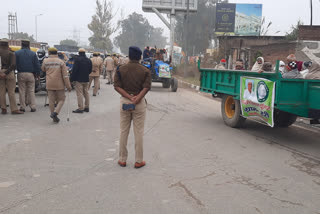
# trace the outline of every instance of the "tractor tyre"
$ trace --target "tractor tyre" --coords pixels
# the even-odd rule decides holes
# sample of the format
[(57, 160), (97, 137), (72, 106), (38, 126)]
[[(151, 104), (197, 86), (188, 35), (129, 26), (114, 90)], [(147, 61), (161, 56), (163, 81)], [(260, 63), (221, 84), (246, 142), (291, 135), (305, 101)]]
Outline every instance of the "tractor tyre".
[(165, 88), (170, 88), (170, 79), (163, 79), (162, 83), (162, 87)]
[(177, 92), (178, 86), (178, 80), (176, 78), (172, 78), (171, 81), (171, 91), (173, 92)]
[(233, 128), (241, 128), (246, 120), (246, 118), (242, 117), (241, 112), (241, 108), (240, 101), (233, 98), (233, 96), (227, 95), (223, 95), (221, 105), (221, 111), (223, 119), (225, 124)]
[(297, 116), (290, 113), (275, 109), (274, 114), (274, 125), (275, 127), (286, 128), (290, 126), (296, 122), (297, 118)]

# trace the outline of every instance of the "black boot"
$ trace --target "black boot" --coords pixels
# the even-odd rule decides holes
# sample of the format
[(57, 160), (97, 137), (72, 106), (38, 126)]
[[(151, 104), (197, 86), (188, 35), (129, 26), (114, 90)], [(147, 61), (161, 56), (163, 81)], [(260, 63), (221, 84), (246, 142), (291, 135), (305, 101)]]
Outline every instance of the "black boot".
[(89, 112), (89, 108), (85, 108), (84, 111), (85, 112)]
[(59, 123), (60, 119), (56, 116), (59, 115), (55, 112), (53, 112), (50, 116), (53, 120), (53, 122), (58, 123)]

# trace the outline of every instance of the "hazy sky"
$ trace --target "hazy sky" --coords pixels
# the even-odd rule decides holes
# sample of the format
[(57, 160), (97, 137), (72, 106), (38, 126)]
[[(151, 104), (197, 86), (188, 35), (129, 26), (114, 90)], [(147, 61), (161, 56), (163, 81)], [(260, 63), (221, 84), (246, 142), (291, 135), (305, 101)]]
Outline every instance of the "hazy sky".
[[(7, 37), (8, 25), (7, 17), (9, 12), (17, 12), (18, 18), (18, 27), (20, 31), (35, 35), (35, 15), (42, 13), (44, 15), (38, 18), (38, 41), (42, 41), (47, 42), (51, 45), (58, 44), (60, 40), (67, 38), (72, 39), (74, 29), (80, 30), (80, 34), (82, 42), (87, 42), (90, 35), (87, 25), (91, 21), (91, 17), (95, 11), (95, 0), (14, 0), (6, 1), (6, 5), (1, 2), (5, 0), (0, 0), (1, 4), (0, 11), (0, 38)], [(292, 25), (296, 24), (299, 19), (305, 24), (310, 24), (310, 17), (309, 0), (231, 0), (232, 3), (259, 3), (263, 4), (263, 16), (265, 16), (267, 21), (272, 21), (273, 23), (269, 34), (274, 34), (277, 30), (282, 32), (276, 35), (282, 35), (289, 30)], [(169, 31), (156, 15), (151, 13), (144, 13), (142, 10), (142, 0), (113, 0), (115, 10), (119, 8), (123, 10), (125, 16), (135, 11), (144, 15), (153, 26), (164, 28), (166, 36), (169, 36)], [(320, 25), (320, 13), (316, 12), (320, 10), (320, 4), (319, 0), (314, 0), (314, 25)]]

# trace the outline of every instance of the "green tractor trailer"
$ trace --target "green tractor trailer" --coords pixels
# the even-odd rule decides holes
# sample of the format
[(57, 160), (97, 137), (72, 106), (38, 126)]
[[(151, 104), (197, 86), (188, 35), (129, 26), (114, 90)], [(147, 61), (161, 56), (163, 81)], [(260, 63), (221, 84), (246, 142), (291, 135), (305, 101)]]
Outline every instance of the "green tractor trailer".
[[(226, 125), (234, 128), (241, 127), (247, 118), (244, 114), (248, 112), (252, 115), (259, 116), (267, 122), (268, 118), (273, 122), (268, 124), (273, 127), (287, 127), (291, 125), (296, 121), (297, 117), (320, 119), (320, 80), (294, 79), (284, 79), (279, 71), (279, 61), (277, 61), (275, 71), (273, 72), (265, 72), (261, 73), (252, 71), (226, 70), (218, 70), (209, 68), (201, 68), (199, 60), (198, 66), (201, 76), (200, 91), (214, 95), (212, 96), (222, 98), (221, 107), (221, 111), (223, 119)], [(255, 90), (257, 94), (258, 98), (253, 102), (244, 99), (245, 96), (242, 89), (246, 84), (245, 80), (251, 86), (256, 81), (260, 88)], [(269, 106), (262, 103), (267, 99), (262, 99), (263, 96), (269, 96), (273, 104)], [(274, 88), (263, 87), (264, 82), (272, 83)], [(261, 87), (262, 91), (262, 98), (259, 100), (259, 93)], [(249, 108), (248, 104), (254, 104)]]

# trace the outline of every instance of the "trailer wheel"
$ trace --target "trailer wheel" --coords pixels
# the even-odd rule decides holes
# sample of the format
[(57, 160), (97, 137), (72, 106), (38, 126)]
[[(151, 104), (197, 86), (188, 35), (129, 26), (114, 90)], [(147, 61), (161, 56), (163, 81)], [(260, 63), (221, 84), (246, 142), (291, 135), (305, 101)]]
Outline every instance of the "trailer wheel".
[(163, 80), (162, 84), (163, 88), (170, 88), (170, 79), (163, 79)]
[(244, 123), (246, 119), (245, 118), (241, 116), (241, 107), (240, 102), (239, 100), (235, 100), (232, 96), (228, 95), (224, 95), (222, 98), (221, 107), (222, 116), (225, 124), (233, 128), (237, 128), (241, 127)]
[(177, 92), (178, 86), (178, 80), (176, 78), (172, 78), (174, 79), (171, 79), (171, 91), (173, 92)]
[(274, 116), (274, 126), (276, 127), (280, 127), (285, 128), (290, 126), (297, 121), (297, 116), (290, 113), (275, 109)]

